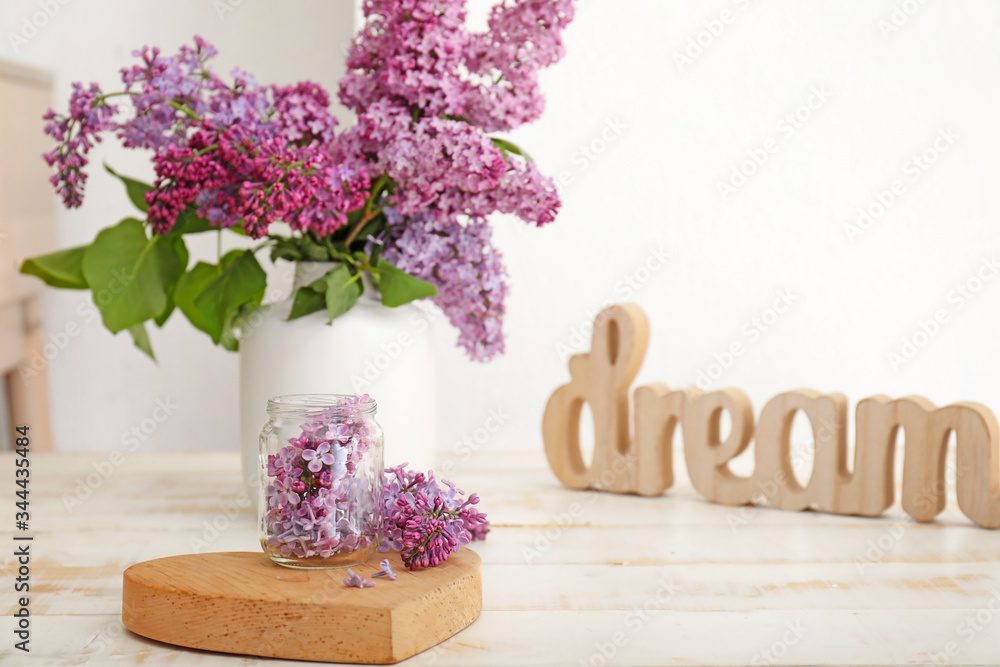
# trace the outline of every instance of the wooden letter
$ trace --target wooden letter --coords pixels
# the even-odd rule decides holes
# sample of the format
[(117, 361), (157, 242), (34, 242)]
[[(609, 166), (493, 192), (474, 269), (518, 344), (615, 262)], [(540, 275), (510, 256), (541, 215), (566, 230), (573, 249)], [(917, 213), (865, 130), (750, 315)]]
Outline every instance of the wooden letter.
[(640, 496), (659, 496), (673, 484), (673, 438), (678, 422), (683, 418), (687, 397), (685, 391), (671, 391), (662, 382), (638, 387), (634, 392), (635, 426), (635, 443), (633, 452), (636, 463), (635, 490)]
[[(634, 395), (635, 441), (629, 438), (629, 388), (645, 355), (649, 331), (645, 313), (635, 303), (606, 307), (595, 320), (591, 352), (570, 358), (570, 382), (552, 393), (543, 417), (543, 438), (550, 467), (563, 484), (576, 489), (591, 488), (656, 497), (673, 484), (672, 443), (678, 422), (683, 428), (686, 465), (693, 487), (711, 501), (736, 506), (766, 499), (782, 510), (818, 509), (837, 514), (878, 516), (894, 502), (894, 463), (896, 435), (901, 427), (905, 433), (902, 507), (914, 520), (931, 521), (944, 509), (946, 494), (945, 466), (949, 437), (954, 432), (957, 444), (957, 497), (960, 510), (980, 527), (1000, 529), (1000, 426), (990, 409), (977, 403), (965, 402), (938, 408), (920, 395), (894, 400), (880, 394), (863, 400), (857, 406), (854, 466), (849, 470), (846, 428), (847, 398), (840, 393), (824, 394), (808, 389), (782, 393), (766, 403), (756, 426), (750, 399), (739, 389), (729, 388), (706, 394), (692, 387), (674, 392), (659, 382), (637, 388)], [(810, 419), (814, 437), (814, 463), (808, 485), (798, 483), (790, 457), (790, 436), (795, 413), (800, 410)], [(579, 444), (579, 423), (583, 404), (590, 404), (596, 440), (592, 466), (585, 466)], [(752, 477), (736, 476), (728, 463), (747, 449), (756, 429), (755, 466)], [(724, 409), (731, 416), (732, 430), (724, 442), (720, 436), (720, 418)]]
[(997, 446), (1000, 433), (996, 417), (986, 406), (972, 402), (962, 402), (949, 407), (954, 408), (957, 414), (954, 425), (956, 436), (957, 501), (964, 514), (979, 526), (992, 529), (1000, 528), (1000, 451)]
[[(736, 476), (728, 467), (728, 462), (744, 451), (752, 440), (754, 429), (754, 416), (751, 401), (740, 389), (729, 388), (704, 394), (698, 390), (690, 390), (691, 398), (684, 415), (683, 422), (685, 459), (690, 479), (695, 489), (714, 502), (730, 505), (747, 504), (752, 494), (751, 479)], [(729, 412), (732, 424), (731, 433), (724, 443), (720, 441), (720, 418), (723, 409)]]
[[(604, 490), (625, 493), (633, 491), (633, 462), (630, 453), (629, 418), (629, 388), (643, 360), (648, 344), (648, 322), (642, 309), (634, 304), (619, 304), (604, 309), (595, 319), (591, 352), (571, 357), (569, 364), (571, 379), (569, 383), (558, 388), (550, 398), (543, 416), (543, 437), (547, 458), (554, 473), (567, 487), (580, 489), (595, 486)], [(584, 465), (579, 442), (579, 420), (584, 401), (589, 405), (593, 416), (595, 446), (592, 465), (589, 469)]]
[[(813, 390), (805, 389), (783, 393), (773, 398), (763, 407), (757, 426), (754, 478), (756, 485), (775, 506), (787, 510), (804, 510), (811, 506), (810, 492), (814, 486), (825, 505), (832, 506), (836, 494), (830, 481), (837, 473), (837, 469), (823, 466), (820, 461), (835, 462), (840, 450), (836, 447), (837, 433), (836, 424), (843, 424), (846, 410), (846, 398), (841, 394), (823, 395)], [(813, 429), (815, 454), (813, 475), (808, 487), (801, 486), (795, 477), (790, 456), (790, 434), (795, 413), (800, 410), (807, 415)]]

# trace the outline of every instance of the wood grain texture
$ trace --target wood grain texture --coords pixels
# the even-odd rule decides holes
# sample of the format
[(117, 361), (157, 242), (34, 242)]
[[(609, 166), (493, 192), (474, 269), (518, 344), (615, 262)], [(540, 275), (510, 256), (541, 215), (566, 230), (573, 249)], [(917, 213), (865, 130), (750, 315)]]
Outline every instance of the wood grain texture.
[[(995, 665), (1000, 654), (1000, 566), (1000, 531), (977, 530), (959, 509), (950, 483), (946, 508), (930, 523), (916, 523), (896, 504), (881, 520), (750, 506), (732, 507), (706, 502), (690, 483), (685, 465), (676, 464), (671, 494), (653, 498), (569, 490), (552, 477), (539, 442), (535, 451), (442, 452), (438, 470), (483, 498), (479, 507), (489, 515), (494, 530), (474, 548), (483, 560), (483, 610), (479, 619), (464, 631), (403, 663), (417, 667), (636, 665), (720, 665), (761, 664), (792, 622), (806, 630), (797, 641), (769, 654), (771, 664), (927, 664), (947, 658), (948, 664)], [(209, 543), (202, 551), (254, 551), (259, 549), (255, 514), (245, 505), (238, 452), (125, 452), (36, 454), (32, 459), (32, 652), (27, 661), (8, 644), (0, 645), (0, 664), (54, 666), (69, 664), (216, 667), (262, 663), (241, 656), (173, 646), (130, 633), (121, 622), (123, 571), (136, 562), (197, 551), (199, 539)], [(113, 460), (111, 476), (87, 487), (87, 477)], [(0, 471), (12, 476), (13, 456), (1, 454)], [(893, 463), (898, 497), (903, 462), (898, 456)], [(12, 578), (12, 559), (0, 562), (0, 575)], [(495, 435), (498, 449), (526, 443), (504, 442), (503, 432)], [(267, 658), (276, 667), (303, 663)], [(612, 660), (602, 657), (610, 642), (616, 652)], [(961, 473), (948, 465), (946, 479)], [(13, 613), (9, 598), (3, 613)]]
[[(640, 367), (649, 339), (649, 324), (640, 306), (621, 303), (602, 310), (594, 321), (592, 351), (569, 359), (570, 382), (555, 390), (546, 407), (542, 429), (546, 455), (554, 475), (567, 487), (656, 496), (673, 485), (672, 441), (679, 423), (683, 432), (685, 461), (692, 485), (710, 501), (727, 505), (768, 504), (789, 511), (816, 509), (836, 514), (880, 516), (894, 501), (894, 461), (897, 432), (905, 434), (902, 499), (902, 508), (917, 521), (930, 522), (945, 509), (948, 440), (953, 434), (957, 442), (956, 477), (958, 504), (963, 513), (982, 528), (1000, 528), (1000, 427), (994, 414), (983, 404), (963, 402), (937, 408), (928, 399), (914, 395), (895, 400), (879, 395), (862, 400), (857, 407), (854, 465), (849, 467), (849, 444), (846, 430), (847, 396), (802, 389), (782, 393), (766, 402), (755, 425), (751, 400), (740, 389), (728, 388), (706, 393), (692, 387), (672, 391), (661, 382), (638, 387), (634, 393), (634, 441), (629, 441), (629, 387)], [(801, 413), (809, 420), (813, 434), (814, 460), (809, 482), (803, 485), (796, 479), (791, 454), (791, 432), (795, 416)], [(579, 423), (585, 402), (592, 409), (595, 444), (592, 465), (584, 466), (579, 440)], [(747, 450), (753, 440), (755, 467), (750, 476), (735, 475), (728, 464)], [(724, 441), (720, 434), (721, 416), (728, 415), (733, 426)]]
[[(291, 569), (274, 564), (262, 553), (240, 552), (193, 554), (152, 560), (133, 565), (124, 572), (122, 615), (124, 626), (141, 636), (185, 647), (240, 654), (313, 661), (388, 664), (404, 660), (447, 639), (472, 623), (482, 610), (481, 560), (474, 551), (464, 548), (437, 567), (415, 572), (406, 571), (397, 553), (388, 556), (397, 572), (397, 581), (379, 578), (375, 587), (362, 589), (343, 585), (346, 569)], [(368, 579), (386, 554), (376, 554), (366, 563), (352, 569)]]

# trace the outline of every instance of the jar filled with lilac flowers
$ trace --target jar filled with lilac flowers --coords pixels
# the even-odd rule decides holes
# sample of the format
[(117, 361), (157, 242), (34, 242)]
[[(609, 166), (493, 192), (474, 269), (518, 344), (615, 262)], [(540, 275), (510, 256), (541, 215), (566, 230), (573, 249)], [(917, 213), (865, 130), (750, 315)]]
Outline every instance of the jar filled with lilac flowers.
[(357, 565), (367, 560), (379, 546), (382, 528), (383, 482), (383, 431), (375, 419), (376, 402), (368, 396), (328, 395), (283, 395), (268, 401), (268, 420), (260, 433), (261, 497), (259, 504), (260, 541), (265, 553), (275, 562), (283, 566), (306, 568), (330, 568)]

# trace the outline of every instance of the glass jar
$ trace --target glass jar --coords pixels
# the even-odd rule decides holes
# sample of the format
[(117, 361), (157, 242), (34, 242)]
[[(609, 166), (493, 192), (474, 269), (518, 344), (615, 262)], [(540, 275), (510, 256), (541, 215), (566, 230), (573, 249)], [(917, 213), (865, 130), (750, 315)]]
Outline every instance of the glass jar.
[(279, 565), (302, 568), (329, 568), (353, 566), (366, 561), (378, 547), (381, 537), (383, 485), (383, 431), (375, 419), (376, 403), (371, 397), (328, 394), (280, 396), (269, 400), (267, 410), (269, 417), (260, 434), (260, 495), (258, 507), (261, 546), (267, 555)]

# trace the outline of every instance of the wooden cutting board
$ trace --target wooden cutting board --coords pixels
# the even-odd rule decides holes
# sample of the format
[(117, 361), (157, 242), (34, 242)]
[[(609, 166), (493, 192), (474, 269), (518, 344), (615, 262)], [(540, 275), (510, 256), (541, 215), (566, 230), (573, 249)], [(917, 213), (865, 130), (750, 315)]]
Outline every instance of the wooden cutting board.
[(401, 661), (438, 644), (471, 624), (482, 610), (481, 558), (474, 551), (464, 548), (436, 567), (411, 572), (405, 569), (397, 553), (377, 554), (353, 571), (371, 581), (381, 559), (388, 557), (398, 575), (396, 582), (380, 576), (373, 588), (344, 587), (345, 569), (321, 570), (293, 569), (274, 564), (262, 553), (235, 552), (183, 555), (141, 562), (124, 571), (123, 622), (129, 630), (148, 638), (180, 646), (230, 653), (313, 661), (387, 664)]

